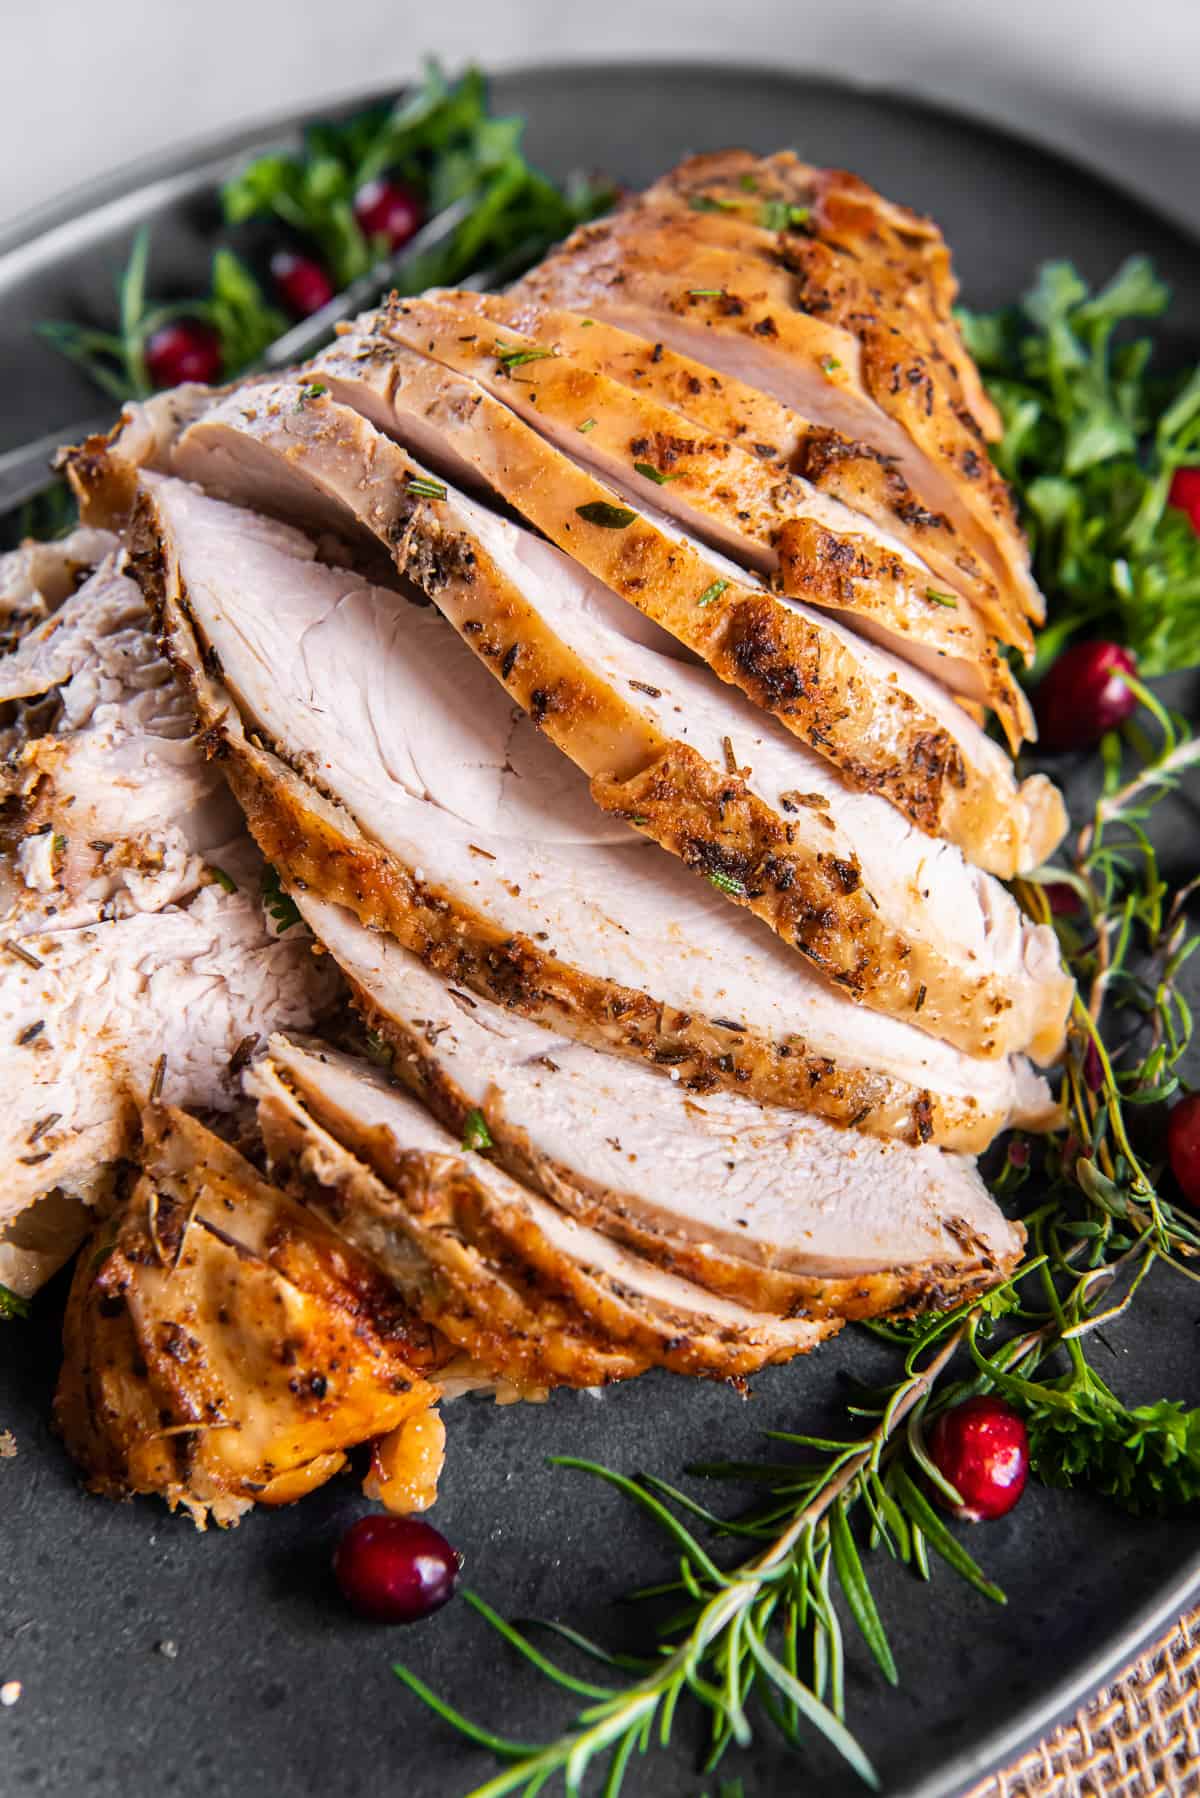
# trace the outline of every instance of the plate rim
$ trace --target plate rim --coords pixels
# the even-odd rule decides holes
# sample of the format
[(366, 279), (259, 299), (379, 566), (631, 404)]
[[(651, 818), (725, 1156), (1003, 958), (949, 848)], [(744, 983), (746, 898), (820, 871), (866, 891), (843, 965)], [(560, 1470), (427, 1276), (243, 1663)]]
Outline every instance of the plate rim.
[[(1136, 181), (1090, 167), (1081, 157), (965, 106), (901, 91), (887, 84), (805, 69), (780, 69), (747, 60), (730, 63), (699, 55), (677, 57), (573, 59), (494, 65), (484, 70), (488, 83), (529, 82), (552, 84), (582, 78), (612, 81), (630, 77), (668, 81), (683, 74), (716, 74), (735, 84), (765, 84), (801, 93), (848, 94), (984, 137), (1000, 151), (1017, 146), (1137, 208), (1186, 249), (1200, 252), (1200, 234), (1148, 196)], [(412, 81), (338, 91), (304, 106), (282, 109), (194, 136), (167, 155), (150, 150), (24, 209), (0, 229), (0, 267), (99, 212), (170, 187), (213, 164), (294, 134), (314, 120), (348, 114), (391, 100)], [(1086, 1660), (1029, 1703), (916, 1782), (888, 1787), (887, 1798), (951, 1798), (1043, 1737), (1148, 1646), (1200, 1595), (1200, 1553), (1198, 1549), (1181, 1564), (1178, 1575), (1126, 1617), (1119, 1630), (1107, 1633)]]
[[(779, 69), (749, 60), (730, 63), (699, 55), (648, 59), (608, 57), (596, 61), (562, 58), (544, 63), (514, 63), (490, 67), (484, 71), (489, 86), (498, 81), (562, 82), (572, 78), (671, 77), (716, 71), (733, 83), (770, 83), (778, 87), (851, 94), (990, 137), (998, 148), (1015, 145), (1035, 152), (1076, 176), (1135, 204), (1186, 246), (1200, 250), (1200, 235), (1133, 182), (1090, 167), (1082, 157), (961, 104), (904, 92), (890, 84), (802, 69)], [(323, 96), (309, 105), (263, 113), (252, 120), (196, 135), (168, 155), (149, 150), (24, 209), (0, 228), (0, 261), (106, 205), (176, 178), (201, 164), (223, 159), (299, 129), (311, 121), (365, 109), (391, 100), (413, 82), (400, 81), (382, 86), (343, 89)]]

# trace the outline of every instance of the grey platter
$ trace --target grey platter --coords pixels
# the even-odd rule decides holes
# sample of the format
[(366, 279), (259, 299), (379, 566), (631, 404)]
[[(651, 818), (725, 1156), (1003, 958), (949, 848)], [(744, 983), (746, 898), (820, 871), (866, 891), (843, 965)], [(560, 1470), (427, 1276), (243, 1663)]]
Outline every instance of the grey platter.
[[(49, 1428), (63, 1282), (39, 1299), (32, 1322), (0, 1334), (0, 1426), (15, 1432), (19, 1455), (0, 1463), (0, 1680), (22, 1680), (21, 1702), (0, 1714), (0, 1794), (205, 1798), (267, 1790), (286, 1798), (389, 1792), (400, 1798), (456, 1798), (494, 1769), (404, 1693), (389, 1668), (398, 1656), (478, 1718), (525, 1740), (548, 1736), (565, 1722), (569, 1701), (514, 1659), (461, 1604), (408, 1632), (356, 1624), (337, 1601), (327, 1563), (338, 1532), (365, 1508), (354, 1481), (342, 1480), (283, 1514), (250, 1516), (234, 1534), (202, 1536), (149, 1501), (118, 1507), (84, 1496)], [(967, 300), (986, 307), (1018, 295), (1042, 258), (1065, 255), (1100, 280), (1131, 252), (1147, 251), (1177, 291), (1169, 353), (1195, 359), (1200, 346), (1196, 247), (1144, 203), (1041, 150), (988, 127), (891, 96), (759, 71), (679, 65), (540, 70), (496, 81), (498, 107), (528, 115), (531, 155), (551, 172), (595, 166), (636, 185), (687, 151), (738, 142), (767, 150), (791, 143), (815, 161), (845, 165), (938, 218), (954, 248)], [(938, 1568), (929, 1588), (887, 1562), (875, 1585), (901, 1668), (900, 1689), (888, 1690), (852, 1642), (848, 1672), (850, 1718), (895, 1798), (952, 1794), (1036, 1734), (1181, 1609), (1200, 1581), (1200, 1517), (1137, 1522), (1084, 1495), (1033, 1489), (1010, 1518), (974, 1532), (970, 1545), (1010, 1596), (999, 1610)], [(561, 1393), (543, 1408), (456, 1404), (437, 1523), (465, 1554), (469, 1582), (509, 1615), (556, 1615), (617, 1645), (632, 1642), (637, 1618), (613, 1600), (669, 1565), (661, 1539), (609, 1489), (544, 1465), (548, 1453), (571, 1453), (673, 1478), (697, 1456), (754, 1454), (763, 1429), (834, 1424), (850, 1378), (890, 1366), (879, 1344), (851, 1333), (813, 1360), (760, 1377), (746, 1402), (728, 1389), (654, 1376), (596, 1398)], [(138, 223), (153, 220), (156, 291), (196, 292), (211, 247), (214, 185), (249, 149), (293, 138), (298, 121), (284, 119), (101, 182), (26, 220), (0, 239), (0, 449), (96, 413), (96, 394), (31, 333), (37, 319), (110, 315), (112, 279)], [(1114, 1340), (1104, 1372), (1129, 1399), (1200, 1398), (1200, 1303), (1194, 1286), (1160, 1277)], [(752, 1795), (808, 1790), (832, 1797), (862, 1789), (822, 1748), (791, 1757), (764, 1730), (752, 1750), (721, 1767)], [(626, 1790), (659, 1798), (710, 1792), (685, 1727), (672, 1754), (632, 1767)]]

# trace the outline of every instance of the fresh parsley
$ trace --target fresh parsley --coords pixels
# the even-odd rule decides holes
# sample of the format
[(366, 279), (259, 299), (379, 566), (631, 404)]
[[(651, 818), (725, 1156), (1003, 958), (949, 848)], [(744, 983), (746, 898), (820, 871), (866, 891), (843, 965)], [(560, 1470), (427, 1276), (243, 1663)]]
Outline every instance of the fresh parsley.
[(961, 314), (965, 337), (1004, 423), (1003, 439), (993, 448), (994, 461), (1016, 488), (1039, 582), (1050, 604), (1049, 622), (1039, 641), (1038, 666), (1046, 666), (1069, 638), (1079, 633), (1114, 636), (1134, 652), (1143, 675), (1158, 676), (1200, 662), (1200, 539), (1187, 518), (1167, 505), (1171, 477), (1177, 468), (1200, 462), (1200, 368), (1173, 370), (1158, 366), (1152, 338), (1127, 332), (1131, 322), (1162, 317), (1170, 295), (1145, 258), (1126, 261), (1107, 285), (1094, 294), (1069, 262), (1048, 263), (1018, 307), (990, 314)]
[[(615, 194), (609, 184), (576, 178), (560, 188), (528, 164), (521, 149), (523, 120), (492, 116), (484, 76), (475, 68), (453, 83), (431, 62), (421, 83), (393, 104), (376, 107), (339, 122), (317, 122), (307, 127), (300, 149), (255, 156), (226, 183), (221, 196), (226, 224), (239, 243), (249, 221), (272, 220), (319, 255), (339, 291), (389, 254), (387, 243), (370, 240), (355, 220), (354, 198), (368, 181), (389, 172), (416, 191), (429, 217), (462, 200), (466, 214), (448, 238), (416, 259), (403, 284), (407, 292), (454, 285), (484, 266), (516, 274), (577, 225), (609, 207)], [(159, 303), (149, 298), (150, 234), (145, 226), (137, 234), (119, 283), (116, 325), (71, 321), (42, 324), (38, 332), (86, 370), (95, 383), (116, 401), (147, 396), (152, 389), (145, 361), (146, 343), (162, 325), (182, 317), (204, 320), (220, 338), (223, 377), (231, 378), (255, 364), (269, 345), (287, 330), (290, 322), (266, 297), (251, 268), (228, 245), (216, 249), (208, 293)]]

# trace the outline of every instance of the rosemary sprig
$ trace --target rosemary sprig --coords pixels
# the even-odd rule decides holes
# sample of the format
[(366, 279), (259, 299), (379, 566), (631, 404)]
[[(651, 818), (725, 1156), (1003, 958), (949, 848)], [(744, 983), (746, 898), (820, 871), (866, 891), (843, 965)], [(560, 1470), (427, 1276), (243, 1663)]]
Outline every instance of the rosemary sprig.
[[(680, 1700), (688, 1697), (707, 1718), (706, 1772), (763, 1719), (795, 1748), (808, 1728), (823, 1735), (870, 1786), (875, 1772), (845, 1723), (842, 1614), (860, 1631), (885, 1679), (900, 1677), (863, 1555), (881, 1548), (928, 1580), (931, 1552), (993, 1603), (1005, 1600), (952, 1530), (936, 1500), (958, 1499), (925, 1450), (925, 1426), (940, 1412), (977, 1392), (999, 1392), (1024, 1412), (1033, 1470), (1045, 1483), (1087, 1485), (1133, 1510), (1162, 1510), (1200, 1500), (1200, 1414), (1169, 1400), (1128, 1408), (1086, 1358), (1086, 1337), (1119, 1321), (1159, 1261), (1195, 1278), (1200, 1229), (1155, 1186), (1153, 1166), (1135, 1148), (1138, 1109), (1172, 1096), (1193, 1023), (1176, 978), (1199, 940), (1188, 934), (1184, 907), (1191, 888), (1170, 894), (1145, 825), (1155, 805), (1200, 758), (1200, 742), (1139, 683), (1134, 685), (1147, 717), (1104, 743), (1102, 792), (1065, 865), (1040, 869), (1017, 887), (1033, 916), (1054, 924), (1081, 991), (1071, 1023), (1063, 1089), (1064, 1123), (1039, 1152), (1050, 1195), (1025, 1218), (1030, 1251), (1004, 1285), (944, 1313), (868, 1326), (905, 1352), (899, 1377), (848, 1407), (859, 1433), (842, 1438), (774, 1432), (794, 1459), (703, 1465), (692, 1474), (750, 1482), (763, 1489), (751, 1511), (726, 1519), (667, 1482), (568, 1458), (555, 1463), (604, 1480), (654, 1517), (678, 1551), (678, 1575), (641, 1596), (677, 1596), (681, 1604), (643, 1656), (616, 1656), (562, 1625), (546, 1625), (613, 1675), (604, 1687), (581, 1681), (475, 1597), (479, 1614), (543, 1674), (587, 1701), (557, 1738), (535, 1745), (497, 1736), (467, 1718), (402, 1665), (394, 1669), (412, 1691), (454, 1727), (506, 1764), (470, 1798), (534, 1797), (556, 1776), (576, 1795), (589, 1772), (603, 1774), (605, 1798), (616, 1798), (633, 1757), (670, 1743)], [(998, 1193), (1016, 1193), (1030, 1176), (1033, 1150), (1017, 1137), (995, 1182)], [(1066, 883), (1080, 900), (1076, 915), (1053, 916), (1047, 890)], [(730, 1540), (744, 1543), (744, 1558), (724, 1567), (716, 1551)]]

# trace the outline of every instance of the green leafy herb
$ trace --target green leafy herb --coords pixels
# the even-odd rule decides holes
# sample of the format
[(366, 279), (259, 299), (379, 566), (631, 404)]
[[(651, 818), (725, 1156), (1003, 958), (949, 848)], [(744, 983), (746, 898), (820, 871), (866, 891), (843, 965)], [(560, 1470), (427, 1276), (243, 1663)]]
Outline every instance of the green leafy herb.
[(494, 1146), (483, 1112), (476, 1107), (468, 1112), (465, 1122), (462, 1143), (463, 1151), (474, 1152), (482, 1152)]
[(954, 595), (927, 586), (924, 594), (928, 600), (943, 607), (951, 609), (957, 609), (958, 601)]
[[(1017, 882), (1018, 896), (1038, 922), (1053, 923), (1081, 991), (1072, 1018), (1063, 1097), (1068, 1121), (1038, 1149), (1048, 1194), (1026, 1217), (1028, 1256), (1002, 1286), (945, 1312), (867, 1326), (903, 1355), (896, 1377), (854, 1398), (844, 1434), (774, 1433), (774, 1458), (693, 1467), (693, 1475), (754, 1483), (761, 1497), (751, 1510), (728, 1519), (664, 1480), (569, 1460), (560, 1463), (606, 1481), (656, 1520), (678, 1556), (678, 1577), (645, 1592), (680, 1600), (641, 1654), (614, 1654), (562, 1624), (542, 1625), (606, 1669), (603, 1685), (583, 1681), (477, 1599), (475, 1607), (512, 1648), (585, 1703), (562, 1734), (540, 1745), (495, 1736), (449, 1705), (402, 1666), (395, 1671), (424, 1702), (506, 1764), (473, 1798), (538, 1793), (557, 1772), (576, 1791), (590, 1771), (615, 1798), (634, 1754), (669, 1741), (678, 1705), (688, 1698), (708, 1717), (707, 1773), (764, 1723), (797, 1748), (808, 1729), (822, 1733), (869, 1785), (874, 1773), (847, 1726), (843, 1628), (854, 1625), (889, 1683), (901, 1675), (869, 1577), (870, 1553), (882, 1550), (928, 1580), (933, 1556), (992, 1603), (1005, 1599), (929, 1495), (943, 1482), (924, 1447), (924, 1431), (938, 1413), (976, 1392), (999, 1391), (1026, 1417), (1034, 1471), (1049, 1484), (1084, 1486), (1135, 1512), (1171, 1511), (1200, 1503), (1200, 1412), (1169, 1398), (1131, 1406), (1101, 1378), (1084, 1351), (1088, 1336), (1116, 1326), (1155, 1266), (1200, 1279), (1200, 1223), (1161, 1194), (1132, 1146), (1130, 1117), (1174, 1094), (1193, 1025), (1177, 976), (1200, 943), (1188, 928), (1189, 888), (1170, 894), (1147, 827), (1156, 803), (1200, 763), (1200, 741), (1136, 679), (1142, 713), (1102, 745), (1103, 787), (1090, 819), (1072, 840), (1070, 859)], [(1031, 1143), (1015, 1138), (995, 1182), (998, 1193), (1016, 1193), (1030, 1173)], [(1066, 881), (1081, 899), (1079, 914), (1051, 916), (1044, 888)], [(718, 1551), (730, 1540), (743, 1546), (731, 1561)]]
[(729, 586), (729, 581), (724, 579), (717, 579), (698, 597), (697, 606), (706, 607), (719, 599)]
[(1070, 263), (1048, 263), (1019, 307), (991, 314), (961, 316), (967, 344), (979, 364), (1005, 427), (992, 456), (1018, 492), (1023, 522), (1030, 536), (1036, 575), (1050, 602), (1049, 626), (1039, 641), (1039, 665), (1046, 665), (1070, 637), (1081, 632), (1114, 636), (1135, 652), (1144, 675), (1155, 676), (1200, 662), (1200, 540), (1186, 516), (1166, 504), (1174, 470), (1200, 461), (1200, 369), (1158, 370), (1151, 338), (1125, 334), (1130, 321), (1159, 317), (1167, 308), (1168, 292), (1143, 257), (1125, 263), (1106, 287), (1093, 294)]
[[(560, 188), (529, 166), (521, 151), (522, 120), (491, 116), (484, 77), (474, 68), (452, 84), (432, 62), (421, 84), (394, 104), (376, 107), (341, 122), (310, 125), (297, 153), (274, 152), (252, 159), (221, 190), (225, 219), (235, 229), (253, 219), (272, 218), (313, 246), (339, 290), (392, 254), (386, 241), (368, 239), (355, 218), (354, 199), (366, 182), (388, 172), (411, 186), (430, 216), (464, 201), (465, 215), (446, 240), (413, 259), (400, 286), (408, 293), (457, 284), (483, 266), (517, 274), (576, 225), (606, 209), (613, 200), (612, 186), (576, 178)], [(98, 386), (119, 402), (152, 391), (144, 355), (148, 339), (164, 324), (184, 316), (210, 323), (220, 337), (223, 374), (227, 379), (254, 365), (288, 326), (288, 319), (268, 303), (252, 273), (227, 246), (215, 252), (208, 294), (159, 304), (148, 302), (149, 233), (139, 230), (119, 284), (118, 323), (113, 327), (70, 322), (39, 325), (40, 333), (85, 369)]]
[(747, 890), (743, 882), (719, 870), (707, 874), (707, 878), (714, 887), (727, 894), (738, 896), (745, 896)]
[(507, 371), (539, 360), (556, 356), (558, 352), (552, 348), (537, 346), (533, 347), (507, 346), (497, 344), (494, 352), (502, 367)]
[(276, 934), (281, 935), (294, 925), (302, 921), (301, 914), (294, 901), (282, 886), (278, 872), (272, 864), (266, 864), (262, 878), (261, 895), (264, 908), (276, 925)]
[(823, 370), (828, 376), (843, 366), (840, 360), (831, 354), (826, 354), (821, 359), (820, 365)]
[(669, 474), (664, 473), (650, 463), (642, 461), (638, 461), (633, 464), (635, 472), (644, 478), (648, 479), (658, 485), (666, 484), (675, 477)]
[(147, 396), (153, 389), (146, 363), (146, 350), (151, 338), (165, 325), (181, 318), (198, 319), (211, 325), (220, 340), (222, 371), (227, 377), (256, 361), (269, 344), (287, 329), (287, 318), (268, 304), (252, 274), (230, 249), (220, 247), (213, 256), (209, 294), (187, 301), (149, 305), (146, 291), (150, 246), (149, 227), (141, 227), (135, 238), (130, 257), (118, 283), (118, 321), (115, 329), (98, 329), (69, 322), (45, 322), (35, 327), (40, 335), (81, 366), (102, 390), (119, 402)]
[(227, 893), (233, 893), (238, 890), (236, 881), (222, 868), (214, 864), (209, 864), (206, 869), (213, 881), (217, 884)]
[(445, 500), (447, 496), (447, 489), (445, 485), (431, 478), (423, 477), (410, 477), (406, 484), (406, 491), (415, 496), (440, 500)]
[(688, 202), (690, 209), (699, 212), (707, 213), (736, 212), (742, 208), (743, 202), (731, 197), (712, 196), (704, 194), (691, 194)]
[(383, 1035), (372, 1029), (367, 1029), (365, 1033), (365, 1044), (367, 1059), (377, 1066), (390, 1069), (394, 1060), (394, 1047)]
[(602, 501), (595, 501), (576, 508), (577, 515), (587, 522), (602, 528), (617, 530), (626, 528), (635, 521), (637, 514), (629, 508)]
[(698, 288), (688, 290), (689, 295), (693, 297), (716, 298), (723, 298), (726, 291), (722, 288)]
[(577, 429), (580, 434), (586, 434), (592, 431), (596, 427), (597, 421), (595, 418), (589, 418), (578, 424)]
[(328, 388), (324, 383), (313, 382), (305, 385), (300, 389), (297, 401), (297, 409), (302, 409), (309, 402), (328, 394)]
[(0, 1319), (8, 1321), (22, 1320), (28, 1317), (30, 1309), (28, 1301), (12, 1291), (6, 1285), (0, 1284)]
[(762, 228), (779, 232), (803, 226), (809, 223), (811, 215), (810, 208), (775, 199), (763, 201), (759, 216), (759, 223)]

